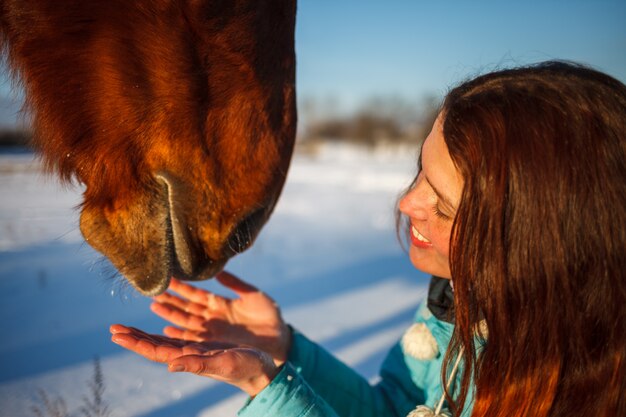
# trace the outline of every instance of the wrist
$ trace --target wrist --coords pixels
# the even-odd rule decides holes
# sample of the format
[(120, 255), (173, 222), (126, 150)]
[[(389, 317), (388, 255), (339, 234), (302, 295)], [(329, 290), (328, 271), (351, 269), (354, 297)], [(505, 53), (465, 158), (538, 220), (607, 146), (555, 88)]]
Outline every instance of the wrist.
[(276, 354), (274, 356), (274, 362), (277, 367), (281, 367), (287, 360), (291, 349), (292, 341), (292, 336), (293, 332), (291, 326), (283, 322), (282, 327), (280, 332), (281, 336), (279, 338), (279, 345), (276, 350)]
[(246, 386), (240, 388), (245, 392), (252, 398), (256, 397), (256, 396), (268, 386), (269, 386), (276, 376), (279, 374), (282, 367), (275, 366), (270, 369), (267, 369), (265, 373), (257, 377), (253, 378), (247, 382)]

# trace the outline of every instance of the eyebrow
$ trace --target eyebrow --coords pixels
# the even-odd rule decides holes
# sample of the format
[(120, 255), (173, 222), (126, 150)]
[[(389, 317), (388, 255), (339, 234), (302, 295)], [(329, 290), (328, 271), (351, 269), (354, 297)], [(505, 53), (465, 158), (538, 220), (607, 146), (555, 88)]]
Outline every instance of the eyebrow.
[(444, 201), (442, 202), (455, 212), (457, 209), (453, 203), (442, 193), (436, 189), (432, 183), (425, 174), (424, 177), (427, 182), (433, 190), (437, 196), (439, 200)]
[[(452, 204), (451, 200), (438, 190), (436, 188), (428, 178), (424, 172), (424, 177), (426, 181), (433, 190), (437, 196), (439, 200), (440, 200), (453, 211), (456, 212), (457, 208), (454, 204)], [(422, 157), (423, 143), (420, 149), (420, 155), (418, 159), (418, 171), (423, 172)]]

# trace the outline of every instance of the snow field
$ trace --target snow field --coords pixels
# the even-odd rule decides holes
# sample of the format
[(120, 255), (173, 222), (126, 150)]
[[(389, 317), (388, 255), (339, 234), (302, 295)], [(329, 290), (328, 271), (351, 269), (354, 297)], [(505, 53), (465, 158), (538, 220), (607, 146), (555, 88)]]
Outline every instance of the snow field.
[[(106, 386), (104, 397), (114, 417), (200, 416), (205, 417), (234, 415), (246, 397), (229, 386), (193, 375), (171, 374), (163, 367), (124, 351), (109, 341), (108, 325), (117, 322), (159, 333), (165, 323), (148, 311), (149, 300), (118, 284), (109, 264), (83, 242), (77, 227), (78, 213), (73, 209), (80, 201), (81, 190), (63, 187), (41, 174), (38, 163), (29, 154), (0, 156), (0, 253), (0, 307), (4, 320), (0, 321), (0, 416), (15, 417), (34, 415), (30, 408), (37, 404), (36, 391), (42, 388), (50, 397), (63, 396), (71, 413), (79, 408), (93, 374), (93, 356), (100, 358)], [(319, 342), (368, 378), (373, 379), (385, 354), (410, 324), (417, 303), (424, 297), (428, 278), (413, 269), (395, 237), (394, 204), (401, 190), (409, 184), (415, 171), (415, 150), (400, 149), (373, 152), (345, 145), (325, 145), (315, 155), (295, 154), (284, 191), (273, 215), (253, 247), (230, 262), (227, 269), (258, 286), (279, 302), (286, 320), (312, 339)], [(229, 294), (212, 281), (205, 281), (200, 286), (224, 294)]]

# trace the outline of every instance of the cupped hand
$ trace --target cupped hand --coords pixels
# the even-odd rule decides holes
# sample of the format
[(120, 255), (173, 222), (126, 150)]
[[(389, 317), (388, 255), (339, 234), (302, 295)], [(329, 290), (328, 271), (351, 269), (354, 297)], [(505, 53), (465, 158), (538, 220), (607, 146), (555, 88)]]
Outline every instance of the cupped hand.
[(236, 386), (251, 396), (255, 396), (268, 385), (278, 372), (278, 368), (269, 354), (254, 348), (216, 342), (207, 342), (201, 343), (148, 334), (138, 329), (116, 324), (110, 327), (113, 342), (146, 358), (153, 361), (168, 364), (168, 369), (172, 372), (189, 372), (208, 377)]
[(209, 342), (224, 341), (238, 345), (248, 345), (270, 354), (278, 367), (286, 361), (290, 345), (291, 335), (288, 327), (281, 316), (279, 307), (270, 297), (253, 286), (227, 272), (221, 272), (216, 277), (220, 283), (234, 292), (239, 297), (234, 299), (223, 297), (172, 278), (168, 292), (155, 297), (151, 308), (154, 313), (175, 325), (165, 327), (164, 332), (168, 337), (195, 342)]

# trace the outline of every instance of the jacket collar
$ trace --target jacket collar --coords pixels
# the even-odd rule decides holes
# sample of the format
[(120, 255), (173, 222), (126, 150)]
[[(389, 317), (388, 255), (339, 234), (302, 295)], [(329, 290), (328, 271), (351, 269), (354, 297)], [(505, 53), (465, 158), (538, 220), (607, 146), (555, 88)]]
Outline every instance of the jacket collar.
[(427, 301), (427, 306), (431, 313), (438, 319), (442, 321), (454, 324), (454, 293), (449, 279), (432, 276), (429, 286)]

